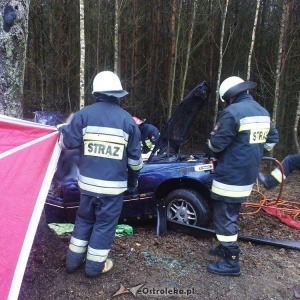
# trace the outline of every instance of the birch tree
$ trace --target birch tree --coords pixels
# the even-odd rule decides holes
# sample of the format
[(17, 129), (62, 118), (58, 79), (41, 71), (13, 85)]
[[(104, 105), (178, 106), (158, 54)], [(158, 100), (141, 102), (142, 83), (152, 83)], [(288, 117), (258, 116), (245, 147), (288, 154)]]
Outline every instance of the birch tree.
[(0, 22), (0, 74), (0, 113), (14, 117), (21, 118), (23, 117), (23, 106), (22, 108), (24, 76), (26, 53), (26, 49), (28, 33), (28, 19), (30, 0), (16, 1), (17, 0), (8, 1), (0, 0), (0, 7), (1, 11)]
[(120, 6), (119, 1), (121, 0), (115, 0), (115, 13), (114, 32), (114, 72), (118, 75), (120, 75), (119, 70), (119, 26), (120, 10)]
[(84, 23), (84, 0), (80, 0), (80, 77), (80, 101), (79, 105), (81, 110), (85, 105), (85, 37), (84, 28), (85, 30)]
[[(178, 27), (176, 31), (176, 22), (177, 4), (177, 0), (173, 0), (172, 7), (171, 22), (170, 26), (171, 38), (171, 51), (169, 69), (168, 91), (167, 97), (169, 105), (168, 106), (168, 113), (167, 117), (170, 118), (172, 112), (174, 93), (174, 83), (176, 66), (177, 50), (177, 44), (179, 31)], [(180, 10), (182, 6), (182, 1), (180, 1)]]
[(180, 99), (183, 99), (184, 96), (185, 86), (187, 76), (189, 67), (189, 63), (191, 54), (191, 46), (193, 38), (194, 27), (195, 23), (196, 9), (197, 5), (197, 1), (193, 1), (192, 6), (192, 15), (191, 19), (189, 32), (188, 36), (188, 40), (186, 52), (186, 57), (184, 69), (183, 73), (183, 77), (180, 92)]
[(298, 153), (300, 153), (300, 149), (298, 139), (298, 128), (300, 116), (300, 90), (298, 93), (298, 103), (296, 113), (295, 121), (293, 130), (294, 142), (295, 145)]
[(280, 34), (278, 44), (278, 48), (277, 61), (275, 73), (275, 90), (274, 94), (273, 115), (273, 119), (274, 125), (276, 125), (277, 119), (278, 108), (279, 96), (279, 92), (281, 76), (282, 64), (282, 56), (283, 46), (285, 26), (285, 22), (287, 6), (287, 0), (285, 0), (283, 5), (283, 9), (282, 13), (281, 22)]
[(257, 25), (258, 17), (260, 6), (260, 0), (257, 0), (256, 11), (255, 15), (253, 28), (252, 33), (251, 44), (250, 46), (248, 60), (247, 75), (246, 79), (249, 80), (250, 80), (251, 65), (253, 50), (255, 42), (256, 31)]
[(214, 120), (214, 124), (216, 123), (218, 110), (219, 97), (219, 93), (218, 89), (220, 85), (220, 81), (222, 69), (223, 59), (223, 49), (224, 37), (225, 29), (226, 17), (228, 8), (229, 0), (226, 0), (225, 6), (222, 15), (222, 25), (220, 41), (219, 59), (219, 63), (217, 79), (217, 86), (215, 104), (215, 108), (213, 120)]

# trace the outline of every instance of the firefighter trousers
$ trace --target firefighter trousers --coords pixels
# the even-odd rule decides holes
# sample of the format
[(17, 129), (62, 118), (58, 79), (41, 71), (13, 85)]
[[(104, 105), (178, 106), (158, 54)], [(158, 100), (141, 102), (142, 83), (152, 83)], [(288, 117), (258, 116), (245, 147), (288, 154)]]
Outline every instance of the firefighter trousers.
[(213, 211), (213, 221), (217, 238), (222, 245), (227, 248), (237, 248), (238, 224), (238, 220), (239, 214), (241, 207), (241, 203), (230, 203), (218, 200), (214, 200)]
[(67, 257), (69, 260), (78, 264), (82, 263), (83, 257), (86, 257), (86, 261), (85, 270), (88, 275), (95, 276), (101, 274), (107, 257), (115, 237), (115, 231), (117, 226), (123, 203), (123, 193), (119, 195), (102, 195), (101, 197), (97, 197), (81, 194), (80, 204), (77, 213), (74, 230), (72, 234)]

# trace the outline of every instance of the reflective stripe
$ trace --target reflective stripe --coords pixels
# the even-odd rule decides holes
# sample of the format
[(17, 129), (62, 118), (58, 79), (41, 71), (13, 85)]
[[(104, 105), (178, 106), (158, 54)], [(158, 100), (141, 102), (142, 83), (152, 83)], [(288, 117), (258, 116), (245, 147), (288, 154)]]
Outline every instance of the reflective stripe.
[(113, 181), (103, 180), (87, 177), (80, 174), (78, 179), (84, 184), (87, 184), (100, 187), (111, 188), (127, 188), (127, 181)]
[(238, 234), (230, 236), (218, 235), (217, 233), (216, 236), (218, 240), (218, 241), (223, 242), (233, 242), (237, 241), (238, 235)]
[(85, 253), (87, 248), (88, 241), (81, 240), (76, 238), (72, 236), (70, 241), (69, 248), (72, 251), (76, 253)]
[(220, 152), (224, 149), (218, 149), (213, 147), (210, 140), (209, 139), (207, 140), (208, 146), (213, 152)]
[(93, 261), (96, 262), (103, 262), (107, 259), (110, 249), (97, 249), (91, 248), (89, 245), (87, 255), (87, 260)]
[(264, 145), (264, 149), (268, 150), (266, 151), (271, 151), (276, 144), (277, 143), (265, 143)]
[(110, 135), (115, 136), (122, 137), (126, 140), (124, 141), (128, 141), (129, 137), (129, 136), (126, 132), (121, 129), (107, 127), (93, 126), (88, 126), (82, 129), (83, 136), (84, 135), (89, 133), (102, 134)]
[(261, 129), (259, 128), (266, 129), (270, 129), (270, 117), (268, 116), (253, 116), (251, 117), (247, 117), (240, 119), (240, 126), (239, 131), (241, 131), (253, 129)]
[(224, 184), (219, 182), (215, 180), (213, 180), (211, 191), (216, 194), (223, 196), (232, 197), (234, 198), (247, 197), (249, 196), (252, 190), (253, 184), (244, 186), (230, 185)]
[(131, 169), (135, 170), (139, 170), (142, 169), (143, 165), (143, 159), (142, 156), (139, 160), (135, 160), (131, 159), (128, 158), (128, 164), (131, 168)]
[(118, 195), (126, 191), (127, 190), (127, 186), (126, 188), (111, 188), (99, 187), (86, 184), (83, 183), (79, 181), (78, 184), (78, 186), (82, 189), (86, 191), (92, 192), (98, 194), (114, 195)]
[[(271, 177), (272, 175), (280, 184), (282, 181), (282, 174), (279, 168), (275, 168), (271, 173)], [(286, 179), (286, 177), (283, 173), (283, 179)]]
[(119, 144), (127, 146), (127, 142), (124, 138), (123, 136), (106, 135), (100, 134), (90, 133), (86, 133), (83, 137), (84, 140), (99, 141), (110, 142)]
[(73, 252), (81, 254), (81, 253), (85, 253), (87, 248), (88, 247), (82, 247), (76, 246), (70, 243), (69, 245), (69, 249)]
[(59, 137), (58, 143), (59, 145), (62, 149), (67, 149), (65, 145), (64, 146), (63, 138), (63, 134), (61, 133)]
[(82, 175), (79, 175), (78, 182), (79, 187), (84, 190), (92, 192), (97, 194), (118, 195), (122, 193), (126, 190), (127, 190), (127, 181), (109, 181), (97, 179), (86, 177)]

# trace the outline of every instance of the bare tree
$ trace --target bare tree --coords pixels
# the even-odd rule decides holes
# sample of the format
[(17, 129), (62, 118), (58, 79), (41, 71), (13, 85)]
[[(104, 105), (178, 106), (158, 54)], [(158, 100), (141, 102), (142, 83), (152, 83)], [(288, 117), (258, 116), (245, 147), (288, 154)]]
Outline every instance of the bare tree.
[(192, 9), (190, 27), (188, 36), (188, 40), (186, 52), (185, 64), (183, 73), (183, 77), (181, 85), (180, 94), (180, 99), (183, 99), (184, 96), (185, 86), (187, 76), (189, 67), (189, 63), (191, 54), (191, 45), (193, 38), (194, 27), (195, 23), (196, 9), (197, 5), (197, 1), (193, 1), (192, 5)]
[[(171, 45), (170, 61), (169, 65), (168, 84), (168, 91), (167, 95), (168, 103), (168, 113), (167, 115), (169, 119), (172, 113), (173, 100), (174, 96), (174, 81), (176, 66), (177, 49), (178, 33), (178, 27), (176, 31), (176, 22), (177, 4), (177, 0), (173, 0), (172, 5), (172, 11), (170, 23)], [(182, 1), (180, 1), (180, 5), (182, 5)]]
[(248, 60), (247, 75), (246, 79), (249, 80), (250, 80), (251, 65), (252, 57), (253, 50), (255, 42), (256, 29), (257, 27), (258, 17), (260, 6), (260, 0), (257, 0), (256, 10), (254, 22), (252, 33), (251, 45), (250, 46)]
[(81, 110), (85, 105), (85, 46), (84, 19), (84, 0), (80, 0), (80, 77), (80, 93), (79, 106)]
[(114, 30), (114, 72), (119, 75), (120, 72), (119, 67), (120, 64), (119, 59), (119, 32), (120, 6), (119, 0), (115, 0), (115, 11)]
[(228, 8), (229, 0), (226, 0), (225, 6), (222, 15), (222, 25), (220, 41), (219, 56), (219, 61), (217, 85), (216, 96), (215, 102), (215, 106), (214, 117), (213, 116), (214, 123), (216, 123), (218, 110), (219, 97), (218, 88), (220, 85), (220, 81), (222, 69), (223, 59), (223, 49), (224, 37), (225, 29), (226, 17)]
[(279, 39), (278, 43), (278, 47), (277, 62), (275, 73), (275, 90), (274, 94), (273, 115), (273, 121), (276, 126), (278, 110), (279, 94), (280, 82), (281, 78), (282, 64), (282, 59), (283, 43), (284, 39), (285, 23), (286, 13), (288, 5), (288, 3), (287, 5), (288, 0), (284, 0), (282, 15), (281, 20), (281, 26)]
[(30, 0), (24, 1), (18, 1), (14, 0), (8, 1), (0, 0), (1, 17), (0, 22), (1, 27), (0, 32), (0, 109), (0, 113), (11, 116), (21, 118), (23, 117), (23, 106), (22, 108), (24, 76), (26, 53), (26, 49), (28, 33), (28, 19)]
[(296, 113), (295, 121), (293, 130), (294, 138), (294, 142), (298, 153), (300, 152), (300, 148), (298, 140), (298, 128), (300, 116), (300, 90), (298, 93), (298, 103)]

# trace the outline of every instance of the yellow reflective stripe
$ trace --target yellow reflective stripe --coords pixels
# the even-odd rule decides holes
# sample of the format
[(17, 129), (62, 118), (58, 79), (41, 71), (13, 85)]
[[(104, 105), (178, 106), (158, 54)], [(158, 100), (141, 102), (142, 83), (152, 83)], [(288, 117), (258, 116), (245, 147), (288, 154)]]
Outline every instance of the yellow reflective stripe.
[[(271, 172), (271, 176), (273, 176), (280, 184), (282, 181), (282, 174), (280, 170), (280, 169), (277, 168), (275, 169)], [(283, 173), (283, 179), (286, 179), (286, 177)]]
[(142, 156), (139, 160), (135, 160), (128, 158), (128, 164), (132, 170), (136, 170), (134, 171), (142, 169), (142, 168), (144, 164), (143, 165), (143, 160)]
[(88, 126), (82, 130), (83, 135), (91, 133), (100, 134), (110, 135), (115, 136), (123, 137), (127, 142), (129, 138), (129, 136), (126, 132), (121, 129), (113, 128), (109, 127), (93, 126)]
[(85, 253), (87, 248), (88, 247), (82, 247), (74, 245), (70, 243), (69, 245), (69, 249), (73, 252), (78, 253), (82, 254), (80, 253)]
[(266, 151), (271, 151), (274, 147), (276, 144), (277, 143), (265, 143), (264, 145), (264, 149), (268, 150)]
[(208, 138), (207, 143), (209, 148), (214, 152), (220, 152), (224, 149), (218, 149), (213, 147), (210, 140)]
[(122, 135), (122, 137), (116, 136), (99, 134), (91, 133), (86, 133), (83, 137), (84, 140), (95, 141), (99, 141), (116, 143), (127, 146), (127, 142), (124, 138)]
[(96, 249), (90, 247), (90, 246), (88, 247), (87, 260), (88, 260), (96, 262), (103, 262), (107, 259), (109, 251), (111, 250), (107, 249)]
[(241, 125), (239, 129), (239, 133), (241, 131), (244, 131), (254, 129), (269, 130), (270, 128), (270, 123), (250, 123), (242, 125)]
[(127, 182), (126, 180), (122, 181), (113, 181), (103, 180), (87, 177), (80, 174), (79, 175), (79, 182), (80, 180), (83, 184), (84, 183), (97, 186), (102, 186), (108, 188), (117, 188), (121, 187), (126, 188), (127, 186)]
[(78, 239), (72, 236), (70, 240), (69, 249), (74, 252), (77, 253), (85, 253), (87, 249), (88, 241)]
[(89, 241), (78, 239), (72, 236), (70, 240), (70, 243), (74, 244), (74, 245), (82, 247), (87, 246), (88, 242)]
[(230, 185), (224, 184), (219, 182), (215, 180), (213, 180), (213, 182), (211, 190), (214, 193), (223, 196), (232, 197), (234, 198), (247, 197), (249, 196), (252, 190), (253, 184), (244, 186)]
[(87, 184), (84, 183), (79, 181), (78, 184), (78, 186), (82, 189), (86, 191), (92, 192), (98, 194), (114, 195), (118, 195), (122, 193), (127, 190), (127, 186), (126, 188), (121, 188), (103, 187), (99, 187)]
[(218, 240), (218, 241), (223, 242), (233, 242), (237, 241), (238, 235), (238, 234), (230, 236), (218, 235), (217, 233), (216, 236)]

